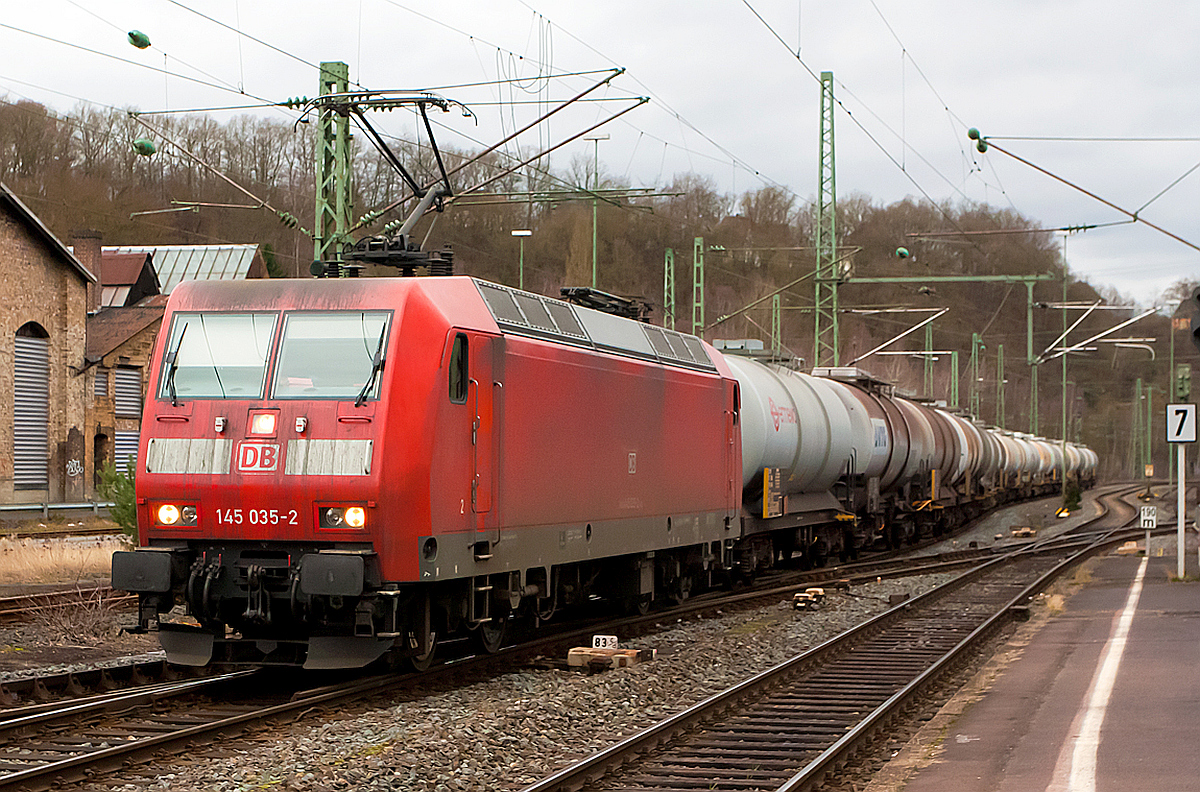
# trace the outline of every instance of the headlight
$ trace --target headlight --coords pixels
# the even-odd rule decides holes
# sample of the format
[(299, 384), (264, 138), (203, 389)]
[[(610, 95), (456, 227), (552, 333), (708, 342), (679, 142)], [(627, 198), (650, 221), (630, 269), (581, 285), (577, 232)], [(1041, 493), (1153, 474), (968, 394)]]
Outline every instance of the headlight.
[(366, 522), (365, 508), (361, 506), (332, 506), (319, 508), (319, 523), (321, 528), (345, 528), (360, 529), (364, 527)]
[(155, 515), (158, 524), (168, 526), (176, 525), (185, 526), (195, 526), (198, 522), (198, 510), (196, 505), (190, 504), (181, 506), (173, 504), (162, 504), (157, 508)]
[(276, 414), (273, 412), (259, 413), (252, 414), (251, 421), (251, 434), (262, 435), (274, 435), (276, 428)]

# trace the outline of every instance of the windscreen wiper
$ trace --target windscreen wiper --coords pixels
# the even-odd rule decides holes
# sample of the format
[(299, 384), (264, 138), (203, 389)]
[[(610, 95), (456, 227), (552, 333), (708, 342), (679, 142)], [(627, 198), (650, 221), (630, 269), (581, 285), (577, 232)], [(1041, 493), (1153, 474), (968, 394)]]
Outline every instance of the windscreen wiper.
[(184, 336), (189, 325), (185, 322), (174, 347), (167, 355), (166, 361), (168, 365), (167, 380), (167, 386), (171, 400), (172, 406), (177, 406), (177, 396), (174, 378), (178, 367), (177, 360), (178, 354), (181, 347)]
[(368, 392), (373, 385), (379, 373), (382, 369), (384, 362), (382, 352), (387, 330), (387, 323), (385, 320), (380, 336), (376, 351), (373, 358), (372, 368), (368, 379), (359, 393), (354, 403), (356, 407), (360, 407), (365, 400)]

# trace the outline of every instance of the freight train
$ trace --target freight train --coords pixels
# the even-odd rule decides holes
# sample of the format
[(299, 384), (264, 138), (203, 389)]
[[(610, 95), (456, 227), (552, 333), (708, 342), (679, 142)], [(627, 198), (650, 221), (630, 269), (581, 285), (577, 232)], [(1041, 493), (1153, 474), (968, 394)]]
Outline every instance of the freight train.
[(169, 660), (183, 664), (275, 664), (322, 668), (359, 667), (385, 657), (422, 668), (443, 640), (469, 639), (493, 652), (514, 620), (542, 621), (575, 604), (602, 599), (636, 612), (707, 586), (749, 577), (783, 561), (820, 565), (833, 552), (849, 558), (867, 546), (898, 545), (944, 531), (1006, 500), (1053, 492), (1067, 476), (1086, 487), (1095, 476), (1097, 456), (1086, 447), (987, 428), (965, 415), (911, 399), (856, 369), (797, 370), (744, 342), (717, 349), (695, 336), (468, 277), (188, 282), (173, 290), (158, 338), (139, 447), (136, 494), (141, 547), (113, 555), (113, 587), (139, 594), (139, 626), (156, 628)]

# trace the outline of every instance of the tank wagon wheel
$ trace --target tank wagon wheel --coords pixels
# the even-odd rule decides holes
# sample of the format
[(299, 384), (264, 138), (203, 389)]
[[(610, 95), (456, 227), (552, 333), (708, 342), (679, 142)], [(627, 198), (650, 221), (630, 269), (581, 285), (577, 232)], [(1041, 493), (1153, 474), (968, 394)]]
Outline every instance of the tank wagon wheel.
[(772, 544), (773, 560), (776, 562), (786, 566), (793, 564), (795, 560), (794, 555), (796, 544), (794, 536), (790, 534), (773, 536), (771, 540)]
[(827, 563), (828, 557), (828, 546), (822, 539), (812, 542), (807, 551), (806, 557), (809, 568), (821, 568)]
[(858, 552), (855, 546), (855, 537), (853, 532), (849, 529), (843, 529), (841, 545), (838, 549), (838, 558), (841, 563), (845, 563), (852, 560), (856, 560), (858, 556)]

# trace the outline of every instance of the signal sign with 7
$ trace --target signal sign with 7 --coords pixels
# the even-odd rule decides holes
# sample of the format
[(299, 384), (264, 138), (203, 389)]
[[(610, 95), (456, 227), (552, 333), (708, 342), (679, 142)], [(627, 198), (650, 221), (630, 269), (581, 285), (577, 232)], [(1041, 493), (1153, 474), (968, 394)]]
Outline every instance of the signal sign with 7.
[(1167, 435), (1166, 440), (1171, 443), (1180, 443), (1197, 442), (1197, 405), (1193, 403), (1167, 405), (1166, 422)]

